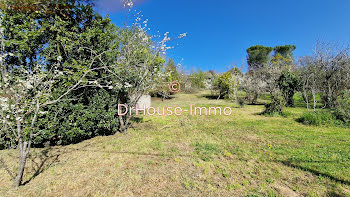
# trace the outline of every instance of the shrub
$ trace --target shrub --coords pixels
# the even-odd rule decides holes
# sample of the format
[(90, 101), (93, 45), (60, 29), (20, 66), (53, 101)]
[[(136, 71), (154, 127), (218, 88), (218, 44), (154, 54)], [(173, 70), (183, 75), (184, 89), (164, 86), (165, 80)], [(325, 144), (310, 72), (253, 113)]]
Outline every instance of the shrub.
[(337, 119), (338, 119), (344, 122), (345, 124), (350, 125), (350, 90), (346, 90), (342, 95), (338, 97), (336, 104), (336, 107), (334, 113)]
[(308, 125), (320, 126), (321, 125), (341, 125), (341, 121), (337, 120), (336, 116), (331, 113), (332, 112), (326, 111), (319, 111), (317, 112), (307, 112), (302, 115), (298, 120), (298, 122)]
[(271, 99), (271, 103), (266, 104), (265, 107), (265, 112), (264, 110), (263, 114), (273, 116), (278, 115), (276, 116), (283, 115), (283, 108), (284, 104), (282, 99), (278, 97), (272, 97)]
[(232, 76), (230, 72), (226, 72), (220, 76), (219, 77), (216, 83), (216, 89), (219, 90), (220, 96), (227, 98), (229, 98), (231, 93), (232, 93), (232, 85), (231, 80)]
[(49, 108), (49, 113), (41, 115), (38, 124), (41, 134), (34, 139), (33, 145), (37, 147), (41, 147), (46, 143), (50, 143), (50, 145), (67, 145), (73, 143), (77, 143), (96, 136), (103, 136), (115, 134), (117, 132), (119, 123), (117, 117), (117, 101), (106, 89), (87, 89), (84, 96), (82, 96), (79, 100), (63, 102)]
[(220, 96), (229, 99), (237, 100), (238, 94), (238, 90), (240, 86), (242, 78), (243, 75), (239, 69), (235, 67), (229, 71), (219, 76), (217, 80), (215, 81), (214, 85), (214, 89), (218, 91), (219, 91)]
[(245, 104), (244, 99), (240, 97), (237, 99), (237, 101), (238, 103), (241, 108), (243, 108)]
[(294, 101), (293, 97), (296, 91), (297, 91), (300, 89), (301, 85), (299, 77), (294, 73), (293, 73), (289, 71), (287, 72), (283, 72), (279, 79), (277, 81), (279, 87), (283, 94), (283, 96), (286, 101), (286, 106), (290, 107), (294, 107)]

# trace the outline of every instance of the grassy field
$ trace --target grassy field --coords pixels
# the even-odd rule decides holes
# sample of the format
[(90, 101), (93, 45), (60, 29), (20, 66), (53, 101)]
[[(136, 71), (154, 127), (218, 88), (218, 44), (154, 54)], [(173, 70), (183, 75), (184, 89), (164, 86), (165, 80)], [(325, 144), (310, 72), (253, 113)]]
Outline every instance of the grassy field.
[[(0, 196), (350, 196), (350, 129), (333, 127), (313, 127), (300, 124), (295, 120), (307, 109), (301, 108), (287, 108), (288, 117), (268, 117), (259, 115), (264, 109), (263, 105), (247, 105), (243, 108), (223, 100), (209, 99), (205, 97), (208, 92), (202, 92), (197, 94), (177, 94), (174, 99), (162, 102), (157, 99), (153, 100), (153, 107), (178, 106), (189, 109), (189, 105), (212, 107), (210, 106), (233, 107), (233, 114), (229, 116), (191, 116), (187, 114), (180, 116), (146, 116), (125, 135), (121, 134), (96, 138), (73, 145), (34, 150), (26, 169), (26, 184), (17, 190), (12, 189), (10, 178), (4, 170), (0, 169)], [(10, 163), (14, 163), (16, 154), (14, 150), (0, 151), (0, 156)]]

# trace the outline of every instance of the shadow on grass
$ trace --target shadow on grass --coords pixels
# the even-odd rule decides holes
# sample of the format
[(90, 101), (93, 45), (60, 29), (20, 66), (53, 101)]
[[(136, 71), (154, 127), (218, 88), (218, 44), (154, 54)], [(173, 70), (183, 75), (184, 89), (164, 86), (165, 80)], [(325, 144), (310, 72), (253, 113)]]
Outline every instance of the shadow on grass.
[(221, 97), (217, 96), (219, 95), (212, 95), (208, 94), (210, 95), (207, 94), (203, 95), (199, 95), (196, 97), (201, 98), (203, 97), (209, 100), (222, 100), (225, 98)]
[[(29, 171), (33, 174), (27, 180), (22, 183), (23, 186), (29, 183), (39, 175), (51, 167), (59, 162), (59, 157), (62, 155), (74, 152), (74, 151), (95, 152), (115, 154), (129, 154), (133, 155), (154, 156), (162, 157), (167, 156), (174, 156), (174, 155), (182, 157), (191, 157), (191, 155), (169, 154), (156, 154), (136, 152), (116, 151), (91, 150), (84, 148), (90, 147), (92, 143), (90, 143), (79, 149), (75, 149), (67, 148), (67, 146), (62, 146), (63, 149), (57, 148), (54, 146), (50, 146), (39, 152), (33, 152), (28, 156), (27, 160), (31, 165), (31, 170), (29, 167)], [(133, 117), (132, 120), (135, 123), (140, 123), (147, 122), (149, 121), (144, 121), (143, 117)], [(82, 142), (78, 142), (77, 144)]]
[(59, 157), (61, 154), (61, 152), (54, 152), (53, 154), (51, 147), (50, 147), (43, 150), (38, 154), (38, 153), (30, 155), (28, 158), (32, 163), (32, 171), (34, 171), (34, 174), (26, 181), (21, 185), (26, 185), (36, 177), (46, 170), (59, 161)]
[[(341, 183), (346, 185), (350, 185), (350, 181), (346, 180), (340, 179), (334, 176), (327, 173), (320, 172), (316, 170), (301, 166), (302, 165), (294, 164), (290, 161), (275, 161), (281, 163), (289, 167), (295, 168), (308, 172), (312, 173), (313, 175), (320, 176), (328, 178), (333, 181)], [(313, 161), (312, 162), (323, 163), (335, 163), (338, 161)], [(311, 161), (305, 161), (307, 162), (311, 162)]]
[[(32, 167), (32, 172), (34, 172), (32, 176), (27, 180), (21, 184), (23, 186), (27, 184), (39, 175), (51, 167), (59, 162), (59, 157), (64, 154), (70, 153), (74, 151), (73, 149), (71, 150), (66, 148), (63, 150), (70, 150), (68, 151), (60, 151), (60, 149), (52, 148), (55, 146), (48, 146), (50, 147), (46, 148), (38, 153), (31, 153), (28, 158), (29, 162), (31, 161)], [(91, 144), (89, 144), (83, 147), (83, 148), (87, 147)]]
[(246, 105), (253, 106), (263, 106), (266, 104), (264, 103), (249, 103)]
[[(92, 145), (88, 144), (79, 149), (75, 149), (67, 148), (67, 145), (63, 145), (63, 152), (55, 146), (50, 146), (39, 152), (34, 152), (29, 155), (27, 159), (28, 165), (31, 161), (31, 168), (29, 170), (32, 175), (25, 181), (20, 185), (25, 186), (42, 173), (51, 167), (59, 162), (59, 156), (70, 153), (75, 151), (94, 152), (106, 153), (113, 154), (129, 154), (133, 155), (152, 156), (164, 157), (165, 156), (170, 156), (191, 157), (191, 155), (171, 154), (157, 154), (137, 152), (115, 151), (90, 150), (84, 149)], [(144, 121), (143, 117), (133, 117), (132, 120), (133, 123), (139, 123), (150, 122), (148, 121)], [(88, 140), (88, 139), (75, 143), (70, 144), (78, 144)]]
[(162, 96), (152, 96), (151, 98), (153, 101), (156, 100), (164, 101), (171, 100), (176, 98), (175, 95), (169, 95), (163, 98)]
[(59, 157), (62, 155), (74, 152), (74, 151), (89, 152), (105, 153), (112, 154), (123, 154), (136, 155), (143, 156), (164, 157), (171, 157), (175, 156), (182, 157), (192, 157), (192, 155), (176, 154), (177, 153), (171, 154), (158, 154), (141, 152), (123, 151), (108, 151), (98, 150), (84, 149), (90, 146), (92, 144), (88, 144), (83, 147), (78, 149), (68, 148), (64, 148), (64, 151), (59, 151), (61, 150), (56, 151), (54, 151), (58, 149), (52, 149), (52, 147), (47, 148), (39, 153), (33, 154), (28, 158), (32, 163), (32, 170), (34, 173), (29, 179), (22, 184), (23, 186), (27, 184), (39, 175), (51, 167), (55, 164), (59, 162)]
[(80, 149), (69, 149), (70, 151), (74, 151), (91, 152), (101, 153), (116, 154), (127, 154), (131, 155), (146, 156), (164, 157), (168, 156), (169, 157), (175, 156), (182, 157), (192, 157), (192, 155), (179, 154), (173, 153), (175, 154), (158, 154), (142, 152), (126, 151), (111, 151), (95, 150), (79, 148)]
[(144, 118), (141, 116), (139, 117), (132, 117), (131, 119), (132, 123), (143, 123), (144, 122)]

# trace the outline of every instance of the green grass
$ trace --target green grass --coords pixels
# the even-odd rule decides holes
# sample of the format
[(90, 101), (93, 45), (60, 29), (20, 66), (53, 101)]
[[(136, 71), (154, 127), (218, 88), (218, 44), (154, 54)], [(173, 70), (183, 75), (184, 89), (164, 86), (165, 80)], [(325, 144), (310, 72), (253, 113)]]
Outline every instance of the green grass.
[[(233, 114), (229, 116), (191, 116), (185, 113), (181, 116), (145, 116), (140, 123), (136, 123), (127, 135), (117, 134), (113, 136), (99, 137), (77, 144), (49, 149), (45, 157), (40, 157), (42, 149), (35, 149), (34, 159), (27, 164), (25, 181), (30, 179), (40, 164), (45, 160), (41, 173), (24, 186), (17, 190), (12, 190), (9, 177), (4, 170), (0, 170), (0, 196), (147, 196), (291, 196), (295, 195), (308, 196), (350, 196), (350, 130), (345, 128), (328, 126), (319, 127), (303, 125), (295, 121), (307, 110), (303, 108), (286, 108), (287, 117), (267, 117), (259, 114), (264, 110), (264, 105), (247, 105), (243, 108), (224, 100), (208, 99), (204, 96), (209, 92), (203, 92), (196, 94), (177, 94), (174, 99), (162, 102), (158, 99), (153, 99), (152, 106), (157, 107), (178, 106), (189, 109), (189, 105), (233, 107)], [(15, 150), (0, 151), (0, 156), (14, 165), (16, 152)]]

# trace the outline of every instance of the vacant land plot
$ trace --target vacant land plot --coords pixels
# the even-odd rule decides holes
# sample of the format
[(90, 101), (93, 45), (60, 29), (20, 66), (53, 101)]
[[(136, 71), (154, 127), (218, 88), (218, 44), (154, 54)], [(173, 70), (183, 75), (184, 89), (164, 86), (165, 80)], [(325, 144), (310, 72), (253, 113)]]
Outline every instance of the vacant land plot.
[[(233, 114), (229, 116), (191, 116), (187, 114), (180, 116), (146, 116), (140, 119), (126, 135), (118, 134), (113, 136), (99, 137), (73, 145), (34, 150), (26, 168), (25, 185), (16, 190), (11, 188), (12, 182), (4, 170), (0, 169), (0, 196), (166, 196), (350, 196), (350, 130), (345, 128), (305, 126), (295, 121), (306, 109), (302, 108), (287, 108), (288, 118), (259, 116), (264, 106), (257, 105), (240, 108), (236, 105), (223, 100), (208, 99), (205, 92), (196, 94), (177, 94), (174, 99), (164, 101), (154, 100), (153, 107), (177, 106), (189, 109), (190, 104), (203, 107), (233, 107)], [(10, 163), (15, 163), (16, 150), (0, 151), (0, 156)]]

